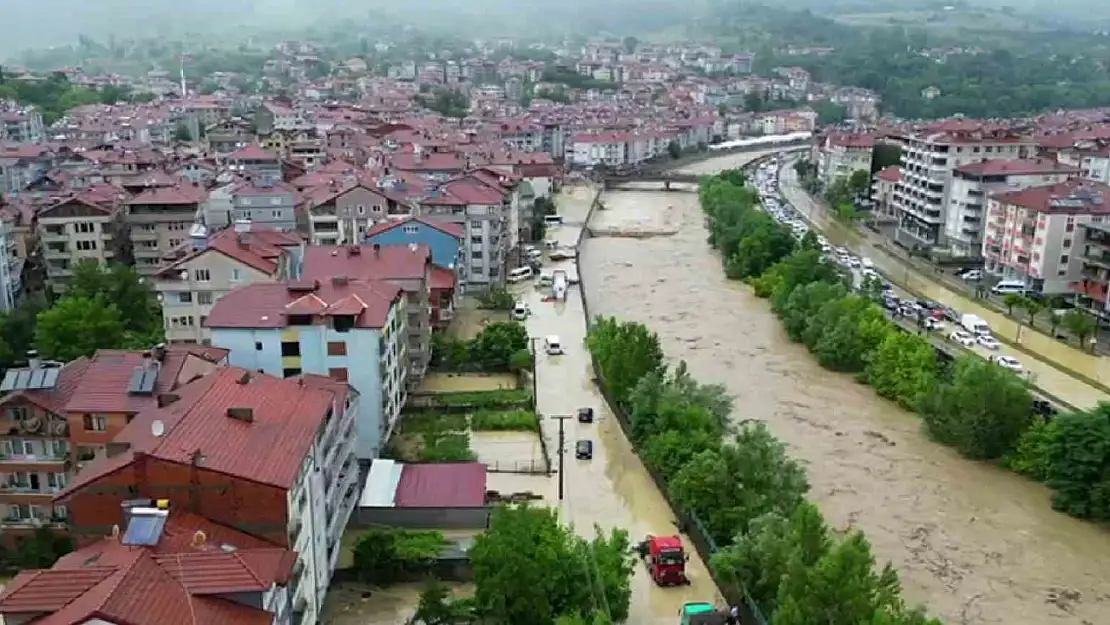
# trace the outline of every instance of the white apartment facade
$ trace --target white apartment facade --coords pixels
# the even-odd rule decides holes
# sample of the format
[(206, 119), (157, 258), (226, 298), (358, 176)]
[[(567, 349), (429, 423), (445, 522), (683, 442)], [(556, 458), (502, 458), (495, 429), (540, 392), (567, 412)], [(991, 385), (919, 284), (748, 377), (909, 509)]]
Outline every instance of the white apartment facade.
[(1104, 142), (1086, 141), (1078, 141), (1073, 148), (1062, 150), (1057, 153), (1057, 160), (1063, 165), (1074, 167), (1078, 169), (1082, 178), (1095, 182), (1110, 184), (1110, 144)]
[(958, 167), (953, 171), (952, 178), (946, 194), (944, 209), (945, 220), (944, 239), (949, 251), (954, 257), (976, 259), (981, 257), (983, 246), (984, 221), (987, 198), (996, 193), (1013, 192), (1029, 187), (1060, 183), (1075, 177), (1079, 171), (1075, 168), (1060, 164), (1050, 159), (1004, 160), (993, 159), (976, 162)]
[(943, 245), (946, 220), (946, 200), (954, 169), (984, 159), (998, 159), (1011, 160), (1026, 158), (1035, 152), (1035, 142), (1031, 137), (1010, 129), (989, 127), (979, 122), (950, 120), (935, 125), (925, 131), (904, 136), (900, 169), (901, 177), (895, 188), (893, 206), (899, 222), (895, 237), (905, 246), (931, 248)]
[(818, 179), (825, 188), (842, 178), (848, 178), (856, 171), (870, 172), (872, 163), (875, 140), (874, 136), (863, 134), (854, 134), (830, 133), (818, 149), (817, 168)]
[(116, 251), (118, 227), (117, 219), (118, 211), (78, 196), (65, 199), (39, 212), (37, 218), (37, 232), (42, 246), (48, 281), (57, 290), (63, 290), (78, 263), (86, 259), (94, 260), (102, 266), (118, 257)]
[(1083, 278), (1084, 226), (1103, 222), (1110, 214), (1110, 186), (1081, 180), (1071, 180), (1061, 183), (1031, 187), (1021, 190), (994, 195), (988, 200), (987, 225), (983, 246), (986, 271), (1003, 279), (1025, 281), (1032, 292), (1047, 295), (1071, 293), (1071, 284)]

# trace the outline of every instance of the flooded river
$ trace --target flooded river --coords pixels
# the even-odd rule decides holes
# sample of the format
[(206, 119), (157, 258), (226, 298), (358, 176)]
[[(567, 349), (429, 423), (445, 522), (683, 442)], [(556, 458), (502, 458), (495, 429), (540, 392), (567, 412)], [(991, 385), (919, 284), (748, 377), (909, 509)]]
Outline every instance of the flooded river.
[[(1051, 511), (1047, 489), (1008, 472), (962, 459), (952, 451), (927, 440), (916, 417), (877, 397), (870, 388), (820, 368), (804, 348), (788, 341), (768, 306), (743, 286), (725, 281), (719, 260), (708, 247), (702, 218), (694, 193), (628, 192), (605, 194), (605, 209), (594, 216), (600, 230), (619, 234), (623, 223), (641, 235), (655, 223), (660, 236), (647, 238), (603, 237), (588, 239), (581, 252), (580, 271), (587, 281), (591, 312), (642, 322), (660, 334), (665, 352), (673, 359), (685, 359), (699, 380), (724, 384), (737, 398), (736, 419), (763, 419), (791, 448), (791, 453), (807, 465), (813, 497), (834, 527), (858, 526), (866, 531), (878, 559), (892, 561), (899, 571), (908, 601), (924, 603), (948, 624), (1099, 624), (1109, 622), (1110, 537), (1104, 530)], [(620, 499), (632, 499), (621, 515), (667, 521), (653, 509), (663, 504), (654, 493), (622, 437), (607, 435), (605, 423), (596, 427), (608, 460), (601, 476), (598, 464), (573, 468), (598, 479), (572, 485), (570, 492), (615, 487)], [(570, 412), (576, 395), (591, 392), (577, 386), (577, 375), (567, 384), (541, 390), (541, 401)], [(564, 342), (573, 349), (559, 364), (541, 363), (541, 370), (585, 367), (575, 338)], [(698, 165), (701, 172), (738, 165), (745, 157), (733, 156)], [(574, 517), (586, 506), (611, 505), (574, 499)]]

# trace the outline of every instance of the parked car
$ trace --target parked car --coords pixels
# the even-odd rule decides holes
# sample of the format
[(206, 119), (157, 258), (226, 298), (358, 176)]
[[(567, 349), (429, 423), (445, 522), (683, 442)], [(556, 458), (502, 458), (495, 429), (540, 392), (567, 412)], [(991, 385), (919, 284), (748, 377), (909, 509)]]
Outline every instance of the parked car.
[(983, 347), (990, 350), (998, 350), (1001, 345), (999, 341), (990, 335), (980, 335), (978, 338), (978, 344)]
[(592, 407), (583, 407), (578, 409), (577, 414), (577, 418), (578, 422), (583, 423), (592, 423), (594, 419), (594, 411)]
[(592, 441), (587, 439), (578, 440), (576, 444), (575, 453), (576, 458), (580, 460), (588, 460), (592, 459)]
[(949, 334), (948, 339), (966, 347), (973, 347), (976, 343), (976, 338), (968, 332), (962, 331), (956, 331)]

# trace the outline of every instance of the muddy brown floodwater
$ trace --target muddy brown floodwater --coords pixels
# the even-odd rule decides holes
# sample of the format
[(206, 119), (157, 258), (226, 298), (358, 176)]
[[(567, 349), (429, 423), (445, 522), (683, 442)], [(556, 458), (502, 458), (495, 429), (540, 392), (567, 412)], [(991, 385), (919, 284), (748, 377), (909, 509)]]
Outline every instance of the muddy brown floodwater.
[[(650, 238), (598, 237), (587, 240), (580, 254), (580, 270), (587, 283), (591, 312), (644, 323), (660, 335), (665, 352), (674, 360), (685, 359), (699, 380), (723, 384), (737, 397), (735, 418), (764, 420), (807, 468), (814, 498), (834, 528), (854, 526), (865, 530), (879, 561), (892, 561), (899, 571), (908, 602), (922, 603), (948, 624), (1110, 624), (1110, 537), (1105, 530), (1051, 511), (1047, 489), (1005, 471), (965, 460), (924, 437), (917, 417), (877, 397), (870, 388), (820, 368), (803, 347), (790, 343), (767, 305), (744, 286), (724, 280), (719, 259), (706, 245), (706, 233), (695, 193), (630, 191), (605, 194), (606, 210), (594, 214), (601, 231), (619, 234), (622, 222), (641, 235), (654, 215), (660, 236)], [(738, 164), (741, 159), (729, 156), (729, 161), (699, 165), (702, 172)]]

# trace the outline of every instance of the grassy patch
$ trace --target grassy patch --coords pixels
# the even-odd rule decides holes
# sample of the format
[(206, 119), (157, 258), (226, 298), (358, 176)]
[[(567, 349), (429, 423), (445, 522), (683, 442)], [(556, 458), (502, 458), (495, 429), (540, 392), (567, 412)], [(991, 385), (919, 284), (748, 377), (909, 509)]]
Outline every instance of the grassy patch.
[(467, 430), (467, 420), (465, 414), (457, 413), (446, 413), (427, 412), (423, 413), (413, 413), (404, 415), (402, 422), (402, 431), (406, 434), (411, 434), (433, 432), (463, 432)]
[(482, 411), (471, 415), (471, 429), (475, 431), (536, 431), (536, 414), (527, 410), (512, 410), (510, 411)]
[(473, 406), (479, 409), (514, 408), (529, 406), (531, 399), (530, 389), (507, 389), (487, 391), (443, 393), (435, 394), (433, 401), (439, 405), (452, 407), (457, 406)]
[(463, 462), (476, 460), (476, 456), (470, 446), (470, 437), (468, 433), (462, 432), (430, 432), (422, 435), (423, 445), (418, 456), (418, 460), (428, 462)]

